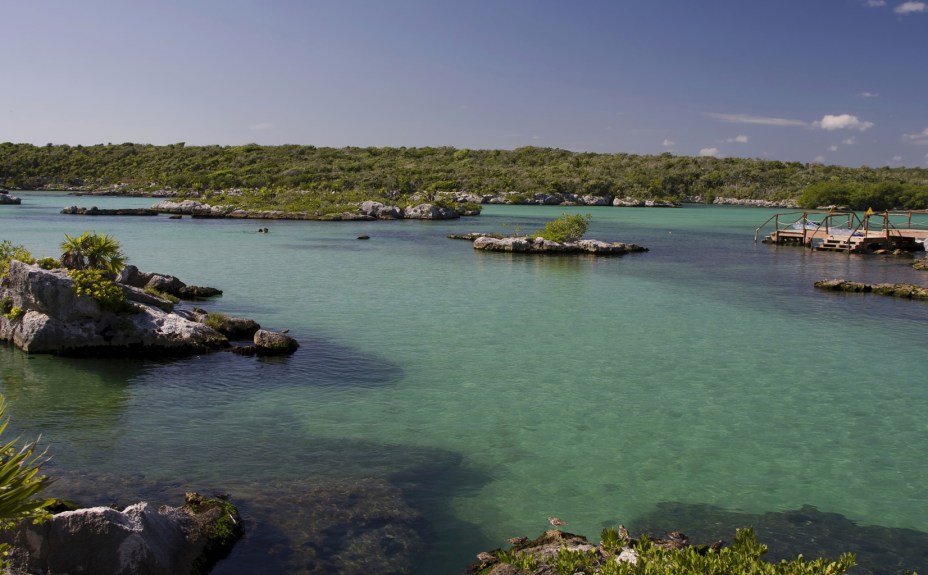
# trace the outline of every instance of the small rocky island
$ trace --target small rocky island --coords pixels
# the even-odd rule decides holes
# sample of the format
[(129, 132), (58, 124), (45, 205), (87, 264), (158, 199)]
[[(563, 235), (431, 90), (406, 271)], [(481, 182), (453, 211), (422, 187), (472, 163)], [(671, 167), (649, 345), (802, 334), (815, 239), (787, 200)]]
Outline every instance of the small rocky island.
[(928, 300), (928, 287), (911, 284), (895, 284), (891, 283), (869, 284), (842, 279), (831, 279), (829, 280), (819, 280), (814, 283), (814, 288), (830, 291), (836, 291), (856, 293), (870, 293), (907, 299), (917, 299)]
[(61, 355), (154, 357), (191, 355), (231, 347), (231, 341), (252, 340), (233, 348), (243, 355), (277, 355), (294, 353), (299, 346), (295, 339), (283, 332), (265, 330), (253, 320), (232, 317), (195, 308), (183, 310), (174, 307), (181, 299), (196, 300), (222, 295), (221, 290), (209, 287), (189, 286), (174, 276), (139, 271), (135, 266), (127, 265), (117, 242), (109, 236), (86, 232), (78, 237), (64, 236), (62, 259), (46, 258), (36, 259), (24, 248), (7, 241), (0, 242), (0, 342), (8, 342), (29, 353), (48, 353)]
[(11, 195), (7, 190), (0, 189), (0, 205), (17, 205), (21, 204), (21, 198)]
[(590, 254), (600, 256), (613, 256), (639, 252), (648, 252), (648, 248), (640, 245), (617, 242), (607, 242), (591, 239), (583, 239), (572, 241), (557, 242), (540, 237), (518, 236), (506, 236), (476, 232), (465, 234), (448, 236), (452, 239), (460, 239), (472, 241), (475, 250), (484, 251), (536, 254), (542, 255), (547, 254)]

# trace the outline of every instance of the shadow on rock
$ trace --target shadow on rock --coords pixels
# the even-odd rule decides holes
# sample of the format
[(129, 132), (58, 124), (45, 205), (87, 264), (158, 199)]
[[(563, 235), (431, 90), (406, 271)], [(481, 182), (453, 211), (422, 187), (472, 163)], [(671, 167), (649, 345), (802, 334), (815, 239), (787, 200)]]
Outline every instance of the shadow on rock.
[(753, 527), (759, 541), (767, 545), (769, 549), (764, 559), (773, 562), (794, 558), (800, 554), (809, 557), (827, 557), (834, 560), (844, 552), (855, 553), (858, 566), (851, 571), (857, 575), (895, 575), (928, 566), (928, 533), (909, 529), (859, 525), (840, 514), (823, 512), (812, 506), (806, 505), (797, 510), (759, 514), (755, 515), (730, 512), (711, 505), (666, 502), (658, 505), (656, 510), (631, 521), (629, 528), (635, 532), (661, 534), (675, 530), (683, 531), (694, 541), (712, 541), (720, 538), (730, 542), (737, 528)]

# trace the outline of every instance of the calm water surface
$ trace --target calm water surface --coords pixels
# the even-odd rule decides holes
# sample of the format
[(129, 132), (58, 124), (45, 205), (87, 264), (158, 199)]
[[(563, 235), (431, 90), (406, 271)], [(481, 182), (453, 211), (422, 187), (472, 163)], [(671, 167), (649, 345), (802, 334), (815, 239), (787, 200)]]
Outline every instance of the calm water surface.
[[(540, 534), (550, 514), (568, 521), (570, 531), (595, 537), (604, 525), (631, 524), (671, 501), (749, 515), (795, 510), (807, 504), (860, 525), (928, 531), (927, 389), (924, 372), (928, 304), (880, 297), (818, 292), (811, 283), (825, 277), (928, 283), (905, 259), (850, 256), (753, 243), (754, 230), (772, 210), (690, 206), (678, 210), (488, 206), (480, 217), (449, 222), (270, 222), (58, 215), (63, 206), (144, 207), (152, 200), (72, 197), (51, 193), (19, 193), (24, 205), (0, 207), (0, 238), (23, 244), (37, 256), (56, 255), (63, 236), (91, 229), (118, 237), (132, 265), (223, 289), (225, 295), (203, 307), (254, 318), (269, 329), (288, 329), (303, 345), (292, 358), (265, 361), (219, 353), (173, 362), (102, 361), (31, 356), (0, 346), (0, 389), (8, 398), (16, 432), (41, 436), (54, 455), (49, 474), (94, 473), (169, 484), (226, 486), (234, 498), (248, 500), (263, 482), (383, 478), (399, 487), (422, 516), (429, 552), (415, 569), (422, 573), (458, 573), (480, 549), (497, 547), (509, 536)], [(533, 230), (565, 211), (593, 214), (589, 237), (644, 244), (652, 251), (618, 258), (528, 257), (475, 253), (467, 242), (445, 239), (455, 232)], [(250, 565), (273, 565), (260, 544), (245, 542), (218, 570), (224, 573), (248, 572)]]

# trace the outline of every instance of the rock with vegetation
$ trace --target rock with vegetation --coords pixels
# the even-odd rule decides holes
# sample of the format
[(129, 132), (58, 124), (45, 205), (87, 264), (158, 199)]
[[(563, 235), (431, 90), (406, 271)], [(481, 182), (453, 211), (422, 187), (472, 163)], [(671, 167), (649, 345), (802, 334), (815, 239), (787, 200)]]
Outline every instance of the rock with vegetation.
[(590, 239), (564, 242), (557, 242), (538, 237), (524, 237), (520, 236), (497, 238), (482, 235), (473, 241), (474, 250), (547, 255), (572, 254), (588, 254), (600, 256), (614, 256), (648, 251), (647, 247), (631, 244), (617, 242), (613, 243)]
[(914, 261), (912, 267), (917, 270), (923, 270), (928, 271), (928, 257), (924, 257), (926, 258), (921, 258)]
[(902, 283), (896, 284), (888, 283), (868, 284), (841, 279), (817, 280), (813, 286), (821, 290), (861, 293), (869, 293), (909, 299), (928, 299), (928, 287)]
[(762, 558), (768, 547), (759, 543), (751, 529), (739, 529), (731, 546), (726, 547), (722, 540), (709, 545), (690, 545), (686, 534), (671, 531), (666, 538), (631, 538), (623, 526), (616, 529), (603, 529), (599, 543), (593, 543), (584, 537), (553, 529), (533, 540), (523, 537), (510, 538), (511, 549), (479, 552), (476, 561), (464, 571), (468, 575), (635, 575), (721, 573), (739, 574), (752, 573), (771, 575), (842, 575), (856, 564), (853, 554), (844, 554), (836, 561), (821, 559), (808, 560), (801, 556), (791, 561), (768, 563)]
[(229, 340), (211, 328), (155, 306), (140, 301), (130, 302), (124, 291), (95, 270), (87, 270), (74, 274), (62, 269), (48, 270), (16, 260), (10, 260), (8, 273), (0, 285), (0, 298), (11, 310), (0, 317), (0, 340), (10, 342), (25, 351), (33, 353), (123, 355), (157, 356), (195, 354), (226, 346)]
[(393, 205), (386, 205), (380, 202), (372, 201), (369, 200), (361, 203), (360, 209), (363, 214), (379, 219), (402, 219), (404, 216), (403, 211), (400, 207)]
[(61, 209), (60, 213), (66, 215), (112, 216), (155, 216), (159, 213), (155, 210), (144, 208), (128, 208), (102, 209), (95, 207), (85, 207), (72, 206)]
[(126, 265), (120, 272), (116, 279), (117, 283), (142, 289), (162, 294), (168, 294), (177, 298), (192, 300), (221, 295), (222, 291), (216, 288), (196, 286), (189, 286), (174, 276), (152, 272), (141, 272), (135, 265)]
[(256, 321), (246, 318), (240, 318), (217, 312), (208, 312), (200, 308), (193, 308), (191, 311), (191, 316), (194, 320), (209, 326), (224, 335), (231, 340), (249, 339), (253, 338), (255, 334), (261, 327)]
[(438, 220), (455, 219), (461, 216), (455, 209), (434, 204), (428, 203), (424, 203), (406, 207), (403, 213), (405, 219), (417, 219)]
[(15, 531), (3, 535), (12, 546), (9, 558), (11, 574), (40, 573), (75, 573), (172, 575), (178, 573), (206, 574), (217, 561), (226, 556), (243, 533), (242, 522), (234, 505), (223, 499), (207, 499), (189, 492), (184, 505), (178, 508), (163, 506), (157, 508), (144, 501), (119, 510), (108, 507), (96, 507), (58, 513), (42, 524), (24, 523)]

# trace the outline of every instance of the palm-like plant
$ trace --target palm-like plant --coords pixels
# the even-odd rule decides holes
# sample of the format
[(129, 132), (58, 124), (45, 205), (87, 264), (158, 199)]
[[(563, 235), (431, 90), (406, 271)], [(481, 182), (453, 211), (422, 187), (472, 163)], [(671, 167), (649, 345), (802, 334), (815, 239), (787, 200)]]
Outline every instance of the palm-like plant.
[(111, 236), (94, 232), (86, 231), (79, 236), (65, 235), (66, 240), (59, 246), (63, 251), (61, 258), (61, 263), (64, 268), (78, 270), (90, 268), (103, 270), (115, 274), (122, 270), (126, 263), (126, 257), (121, 251), (118, 241)]
[[(24, 520), (41, 521), (49, 515), (44, 509), (53, 501), (33, 497), (51, 482), (46, 476), (39, 474), (41, 467), (48, 459), (45, 451), (36, 454), (37, 440), (17, 448), (15, 439), (0, 445), (0, 529), (11, 529)], [(5, 417), (5, 398), (0, 395), (0, 436), (6, 430), (9, 419)], [(8, 549), (8, 545), (4, 544), (0, 546), (0, 568), (7, 567), (1, 559)]]

